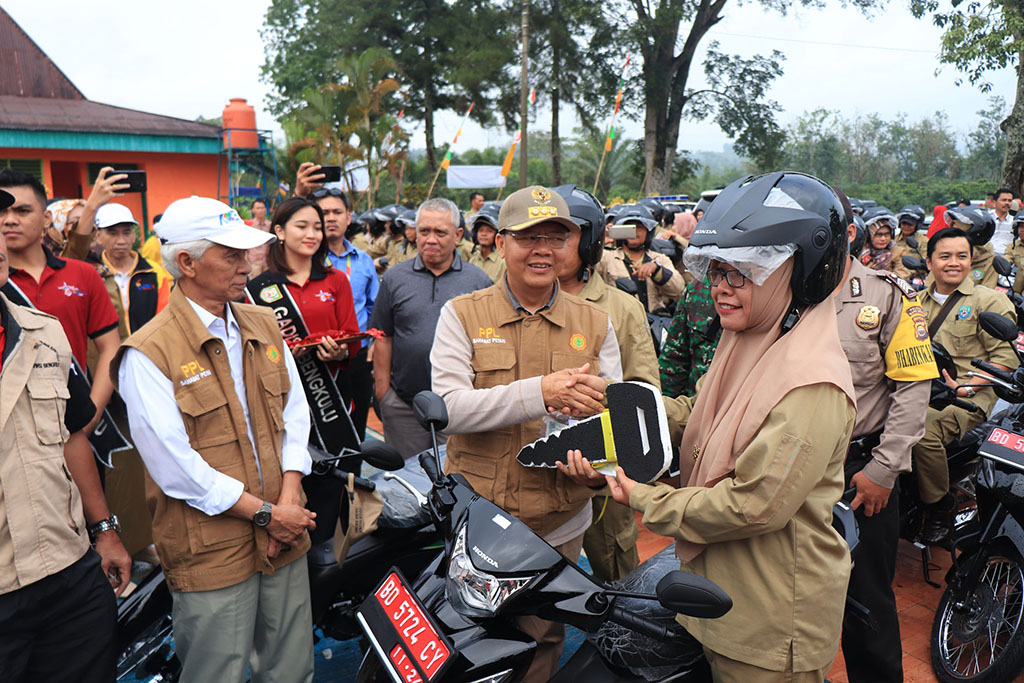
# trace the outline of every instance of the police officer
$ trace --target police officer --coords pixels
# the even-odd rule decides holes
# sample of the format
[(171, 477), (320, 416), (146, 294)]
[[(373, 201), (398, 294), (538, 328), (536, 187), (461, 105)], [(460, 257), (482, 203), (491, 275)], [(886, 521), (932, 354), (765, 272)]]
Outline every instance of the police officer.
[(967, 372), (972, 371), (971, 360), (977, 357), (1003, 369), (1017, 368), (1018, 360), (1009, 345), (983, 332), (979, 324), (979, 314), (988, 310), (1014, 319), (1012, 306), (1006, 297), (985, 286), (976, 284), (969, 275), (975, 246), (966, 232), (954, 226), (937, 231), (929, 241), (927, 263), (933, 280), (922, 295), (922, 303), (928, 318), (930, 336), (952, 355), (958, 374), (957, 381), (943, 371), (943, 379), (959, 396), (978, 405), (983, 412), (971, 412), (952, 405), (940, 410), (928, 407), (925, 435), (912, 450), (921, 498), (927, 513), (921, 537), (924, 543), (939, 544), (947, 539), (952, 523), (954, 501), (950, 495), (945, 447), (982, 421), (995, 404), (997, 397), (991, 387), (979, 386), (988, 383), (982, 378), (966, 378)]
[[(596, 304), (608, 313), (618, 344), (624, 381), (641, 381), (660, 388), (657, 358), (643, 307), (637, 299), (622, 291), (608, 285), (593, 273), (593, 267), (599, 262), (603, 249), (603, 210), (597, 199), (588, 192), (572, 184), (554, 188), (567, 202), (572, 219), (580, 226), (580, 231), (571, 233), (566, 258), (559, 276), (559, 285), (564, 291)], [(601, 480), (601, 486), (593, 500), (594, 522), (584, 535), (583, 545), (595, 577), (603, 581), (620, 580), (640, 563), (637, 548), (638, 530), (633, 510), (610, 499), (606, 484)]]
[[(848, 259), (843, 280), (835, 296), (840, 339), (849, 360), (857, 398), (857, 417), (845, 468), (846, 487), (857, 489), (852, 504), (859, 524), (860, 542), (854, 552), (848, 594), (869, 610), (878, 628), (849, 618), (844, 625), (842, 643), (848, 678), (852, 683), (902, 680), (902, 656), (898, 616), (892, 585), (895, 572), (899, 532), (898, 475), (911, 469), (911, 449), (924, 433), (924, 417), (930, 394), (929, 380), (939, 375), (931, 356), (925, 315), (913, 287), (891, 273), (867, 269), (857, 258)], [(852, 210), (843, 194), (837, 191), (847, 212), (848, 232), (852, 254), (858, 251), (864, 235), (854, 224)]]

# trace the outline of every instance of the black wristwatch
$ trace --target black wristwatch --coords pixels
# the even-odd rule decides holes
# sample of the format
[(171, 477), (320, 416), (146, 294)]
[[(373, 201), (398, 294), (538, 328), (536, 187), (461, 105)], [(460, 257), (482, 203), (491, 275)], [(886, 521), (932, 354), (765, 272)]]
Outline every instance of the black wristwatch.
[(272, 505), (268, 502), (264, 501), (260, 508), (253, 516), (253, 523), (257, 526), (263, 528), (267, 527), (271, 520), (272, 514)]
[(95, 537), (99, 534), (113, 529), (119, 536), (121, 532), (121, 526), (118, 518), (114, 513), (108, 518), (100, 521), (93, 524), (87, 525), (87, 532), (91, 543), (95, 543)]

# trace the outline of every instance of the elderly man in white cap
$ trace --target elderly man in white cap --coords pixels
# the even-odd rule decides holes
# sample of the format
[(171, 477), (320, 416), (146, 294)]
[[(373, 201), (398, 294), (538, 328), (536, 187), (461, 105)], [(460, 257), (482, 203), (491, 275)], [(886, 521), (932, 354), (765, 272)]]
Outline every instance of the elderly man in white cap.
[(121, 345), (112, 370), (126, 404), (133, 437), (147, 470), (147, 499), (153, 515), (153, 537), (173, 598), (173, 622), (177, 652), (183, 663), (183, 681), (244, 682), (251, 666), (252, 681), (311, 681), (313, 673), (310, 598), (305, 556), (315, 515), (303, 506), (301, 479), (312, 466), (306, 447), (310, 425), (308, 408), (293, 361), (270, 309), (236, 303), (243, 294), (250, 267), (245, 252), (274, 238), (271, 234), (246, 226), (235, 210), (213, 199), (193, 197), (171, 203), (157, 227), (162, 258), (177, 283), (166, 308)]

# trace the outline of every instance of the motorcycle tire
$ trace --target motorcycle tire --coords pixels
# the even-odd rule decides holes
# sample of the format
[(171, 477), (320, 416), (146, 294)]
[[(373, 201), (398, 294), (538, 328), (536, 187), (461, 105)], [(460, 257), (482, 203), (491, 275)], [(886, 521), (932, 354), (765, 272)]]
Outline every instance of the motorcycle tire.
[(1020, 673), (1024, 664), (1024, 560), (1017, 549), (1007, 544), (982, 547), (981, 573), (963, 608), (955, 606), (951, 586), (946, 588), (937, 610), (931, 637), (931, 660), (937, 678), (944, 683), (969, 681), (975, 683), (994, 683), (1011, 680)]

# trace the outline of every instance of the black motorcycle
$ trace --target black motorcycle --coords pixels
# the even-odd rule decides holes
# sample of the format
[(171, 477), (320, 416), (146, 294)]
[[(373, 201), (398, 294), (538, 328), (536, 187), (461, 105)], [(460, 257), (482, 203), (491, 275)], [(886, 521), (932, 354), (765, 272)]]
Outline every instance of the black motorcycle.
[[(667, 308), (659, 309), (653, 313), (647, 312), (645, 308), (649, 331), (651, 333), (656, 355), (660, 356), (661, 351), (668, 339), (668, 331), (673, 315), (673, 311)], [(639, 288), (636, 281), (628, 277), (616, 278), (616, 286), (619, 290), (638, 298)]]
[[(661, 574), (654, 594), (613, 589), (600, 584), (531, 531), (526, 525), (476, 493), (462, 475), (441, 475), (435, 453), (427, 452), (420, 455), (421, 466), (435, 482), (427, 501), (434, 523), (444, 534), (446, 549), (412, 584), (398, 568), (393, 568), (359, 609), (357, 617), (371, 645), (364, 658), (356, 681), (427, 681), (504, 683), (521, 679), (532, 661), (537, 644), (517, 627), (515, 616), (532, 615), (567, 624), (596, 635), (608, 623), (648, 639), (642, 651), (670, 649), (675, 670), (669, 680), (706, 680), (707, 671), (699, 643), (674, 622), (674, 613), (714, 619), (731, 609), (731, 599), (710, 580), (677, 570)], [(643, 679), (617, 665), (595, 645), (581, 648), (552, 681), (633, 681)], [(429, 392), (420, 392), (412, 404), (422, 422), (433, 434), (447, 426), (447, 413), (442, 398)], [(660, 605), (660, 615), (625, 607), (624, 598)], [(605, 638), (606, 646), (614, 650), (614, 638)]]
[[(317, 528), (310, 533), (312, 546), (306, 558), (309, 570), (313, 627), (336, 640), (345, 640), (361, 635), (354, 611), (374, 589), (388, 566), (395, 565), (414, 575), (422, 571), (442, 548), (441, 539), (423, 505), (431, 484), (414, 463), (405, 461), (394, 448), (378, 441), (363, 442), (358, 453), (347, 450), (335, 457), (312, 453), (314, 461), (311, 474), (303, 479), (309, 508), (317, 513)], [(165, 681), (177, 681), (182, 666), (174, 653), (171, 618), (172, 600), (162, 572), (156, 567), (118, 607), (118, 680), (134, 680), (143, 676)], [(367, 479), (354, 477), (354, 485), (364, 491), (376, 491), (384, 504), (375, 531), (351, 544), (341, 565), (336, 560), (334, 548), (335, 527), (340, 519), (346, 529), (351, 500), (344, 488), (349, 475), (338, 467), (339, 461), (361, 460), (382, 471)]]
[[(938, 608), (932, 630), (931, 653), (933, 667), (940, 681), (998, 682), (1011, 680), (1024, 669), (1024, 413), (1019, 409), (1024, 401), (1024, 368), (1006, 372), (977, 360), (974, 364), (991, 377), (997, 396), (1014, 405), (1011, 409), (995, 416), (986, 423), (986, 436), (977, 450), (982, 457), (975, 479), (978, 515), (977, 533), (957, 537), (954, 552), (954, 563), (946, 577), (947, 585)], [(1017, 324), (997, 314), (986, 312), (979, 315), (982, 328), (996, 338), (1013, 343), (1018, 337)], [(1024, 362), (1024, 354), (1017, 350), (1018, 358)]]

